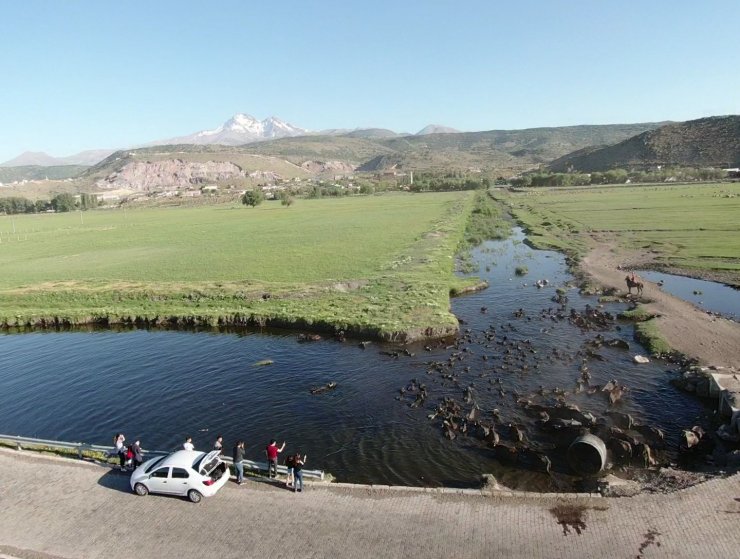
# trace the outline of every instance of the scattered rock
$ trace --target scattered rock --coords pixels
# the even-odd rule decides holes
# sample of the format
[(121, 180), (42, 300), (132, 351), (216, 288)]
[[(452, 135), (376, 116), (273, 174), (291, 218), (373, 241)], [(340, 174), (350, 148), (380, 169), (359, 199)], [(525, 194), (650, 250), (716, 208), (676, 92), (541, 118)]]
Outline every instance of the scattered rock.
[(606, 497), (631, 497), (641, 492), (641, 486), (637, 481), (623, 479), (610, 474), (600, 480), (598, 484), (600, 493)]
[(727, 442), (735, 443), (740, 442), (740, 434), (733, 430), (730, 425), (726, 424), (722, 424), (719, 428), (716, 433), (719, 438)]
[(337, 387), (337, 383), (333, 381), (323, 386), (318, 387), (314, 387), (310, 389), (310, 393), (314, 395), (325, 393), (334, 389)]
[(636, 355), (632, 358), (634, 362), (640, 364), (646, 364), (650, 362), (650, 361), (647, 357), (640, 355)]
[(682, 442), (688, 450), (699, 444), (701, 438), (697, 434), (692, 431), (684, 430), (683, 433), (683, 440)]
[(297, 338), (298, 343), (302, 343), (319, 341), (323, 338), (318, 334), (299, 334)]

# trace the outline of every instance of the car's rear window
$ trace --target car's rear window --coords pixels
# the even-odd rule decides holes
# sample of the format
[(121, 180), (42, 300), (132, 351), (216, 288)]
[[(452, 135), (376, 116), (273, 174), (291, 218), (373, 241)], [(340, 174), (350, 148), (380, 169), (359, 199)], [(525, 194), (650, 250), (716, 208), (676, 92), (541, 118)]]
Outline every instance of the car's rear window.
[(201, 458), (193, 465), (193, 469), (194, 469), (203, 475), (208, 475), (219, 465), (221, 461), (219, 457), (215, 456), (209, 461), (205, 463), (205, 458), (209, 455), (206, 454)]
[(155, 468), (164, 460), (165, 456), (162, 456), (153, 462), (146, 468), (145, 473), (149, 473), (150, 472)]

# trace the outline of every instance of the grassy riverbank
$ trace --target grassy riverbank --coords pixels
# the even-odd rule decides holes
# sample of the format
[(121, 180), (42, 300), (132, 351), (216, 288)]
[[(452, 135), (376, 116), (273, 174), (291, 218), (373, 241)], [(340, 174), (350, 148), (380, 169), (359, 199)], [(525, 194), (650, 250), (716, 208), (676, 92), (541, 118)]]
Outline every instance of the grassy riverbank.
[(449, 291), (464, 289), (470, 282), (453, 275), (454, 254), (464, 239), (464, 231), (475, 202), (475, 193), (405, 194), (301, 201), (288, 208), (269, 202), (255, 208), (233, 205), (186, 208), (156, 208), (129, 210), (106, 210), (69, 214), (0, 217), (0, 323), (10, 326), (98, 323), (189, 324), (268, 324), (335, 330), (388, 339), (415, 339), (455, 332), (458, 323), (449, 310)]
[(608, 242), (625, 251), (637, 255), (633, 265), (647, 267), (740, 284), (740, 183), (723, 183), (719, 184), (592, 187), (588, 188), (534, 188), (515, 193), (496, 194), (509, 205), (511, 213), (527, 228), (529, 241), (539, 247), (563, 250), (576, 258), (583, 255), (596, 242)]

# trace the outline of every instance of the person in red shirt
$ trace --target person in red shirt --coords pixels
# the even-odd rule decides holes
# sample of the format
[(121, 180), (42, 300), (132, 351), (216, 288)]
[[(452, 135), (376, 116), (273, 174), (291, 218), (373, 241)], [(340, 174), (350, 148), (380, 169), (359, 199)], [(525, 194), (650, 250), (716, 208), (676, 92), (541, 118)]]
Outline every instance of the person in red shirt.
[(268, 462), (268, 478), (277, 477), (277, 468), (278, 454), (284, 450), (286, 444), (284, 441), (279, 449), (275, 439), (271, 439), (265, 450)]

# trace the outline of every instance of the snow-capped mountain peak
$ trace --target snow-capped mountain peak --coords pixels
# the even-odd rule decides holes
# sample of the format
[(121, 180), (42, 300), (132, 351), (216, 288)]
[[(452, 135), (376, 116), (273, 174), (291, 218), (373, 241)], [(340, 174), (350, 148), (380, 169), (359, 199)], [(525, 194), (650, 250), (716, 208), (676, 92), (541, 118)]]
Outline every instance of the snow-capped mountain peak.
[(190, 144), (216, 144), (237, 145), (277, 138), (297, 136), (308, 134), (308, 130), (290, 124), (276, 117), (271, 116), (261, 121), (251, 115), (244, 113), (237, 113), (218, 127), (214, 129), (204, 130), (191, 135), (175, 138), (161, 142), (151, 143)]
[(224, 129), (233, 131), (253, 133), (261, 134), (264, 128), (263, 123), (252, 116), (244, 113), (237, 113), (223, 124), (221, 128)]

